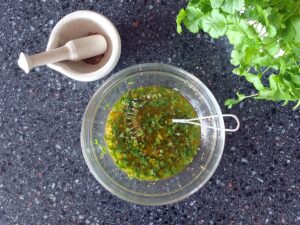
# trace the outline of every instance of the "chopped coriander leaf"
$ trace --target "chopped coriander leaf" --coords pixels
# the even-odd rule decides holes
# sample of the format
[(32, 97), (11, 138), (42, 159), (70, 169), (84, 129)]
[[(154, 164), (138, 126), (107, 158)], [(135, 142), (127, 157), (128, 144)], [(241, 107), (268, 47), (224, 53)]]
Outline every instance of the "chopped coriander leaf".
[(101, 151), (100, 156), (102, 159), (107, 152), (107, 147), (101, 144), (100, 143), (98, 139), (96, 139), (95, 138), (94, 143)]
[(126, 85), (132, 85), (136, 83), (132, 81), (130, 81), (126, 83), (128, 84)]
[(110, 104), (109, 103), (105, 105), (104, 108), (106, 110), (108, 110), (110, 108)]

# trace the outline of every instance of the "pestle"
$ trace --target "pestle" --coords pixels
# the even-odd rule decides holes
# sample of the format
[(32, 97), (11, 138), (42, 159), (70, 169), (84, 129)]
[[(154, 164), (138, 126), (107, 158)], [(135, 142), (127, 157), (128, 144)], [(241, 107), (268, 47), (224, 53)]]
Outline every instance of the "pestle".
[(21, 52), (19, 57), (18, 62), (19, 67), (23, 69), (27, 74), (33, 68), (39, 66), (53, 63), (66, 60), (77, 61), (88, 58), (103, 54), (107, 49), (107, 43), (105, 39), (102, 35), (97, 34), (69, 41), (65, 45), (61, 47), (44, 52), (29, 56)]

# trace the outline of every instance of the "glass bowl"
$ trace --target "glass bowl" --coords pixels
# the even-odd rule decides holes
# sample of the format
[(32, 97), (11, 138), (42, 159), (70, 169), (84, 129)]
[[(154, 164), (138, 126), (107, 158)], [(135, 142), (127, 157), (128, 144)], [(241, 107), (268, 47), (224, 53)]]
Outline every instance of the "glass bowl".
[[(161, 86), (176, 90), (186, 97), (194, 107), (199, 116), (222, 115), (219, 105), (210, 91), (201, 81), (191, 74), (179, 68), (162, 64), (141, 64), (124, 69), (111, 77), (98, 89), (89, 102), (83, 117), (81, 135), (81, 143), (84, 158), (91, 172), (100, 184), (113, 194), (127, 201), (144, 205), (163, 205), (176, 202), (189, 196), (202, 187), (209, 179), (217, 168), (223, 152), (225, 137), (225, 132), (223, 131), (201, 127), (201, 142), (199, 150), (192, 162), (180, 173), (170, 178), (157, 181), (143, 181), (130, 178), (116, 166), (109, 154), (105, 154), (101, 156), (101, 149), (94, 143), (97, 138), (102, 146), (106, 146), (104, 139), (105, 125), (108, 114), (115, 102), (119, 99), (121, 95), (131, 89), (144, 86)], [(224, 128), (224, 122), (222, 118), (218, 117), (213, 119), (201, 121), (206, 125), (222, 128)]]

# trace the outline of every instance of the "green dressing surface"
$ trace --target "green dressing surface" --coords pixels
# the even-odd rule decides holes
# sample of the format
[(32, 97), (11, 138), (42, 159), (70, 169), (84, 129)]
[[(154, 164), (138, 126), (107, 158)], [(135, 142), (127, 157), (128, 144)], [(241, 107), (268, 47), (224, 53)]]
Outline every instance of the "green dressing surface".
[(108, 152), (118, 167), (126, 173), (130, 177), (142, 180), (156, 180), (168, 178), (182, 171), (187, 165), (191, 163), (200, 145), (200, 127), (186, 124), (181, 124), (173, 123), (172, 119), (196, 118), (197, 114), (192, 105), (177, 91), (166, 88), (153, 86), (134, 89), (129, 91), (120, 97), (111, 110), (106, 121), (105, 138), (108, 148)]

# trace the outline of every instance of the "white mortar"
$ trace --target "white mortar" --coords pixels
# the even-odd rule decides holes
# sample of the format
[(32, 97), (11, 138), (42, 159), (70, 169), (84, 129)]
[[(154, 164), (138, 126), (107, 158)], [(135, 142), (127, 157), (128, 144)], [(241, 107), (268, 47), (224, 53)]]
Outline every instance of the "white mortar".
[(73, 79), (86, 82), (100, 79), (110, 73), (116, 65), (119, 59), (121, 51), (121, 42), (119, 34), (112, 22), (102, 15), (92, 11), (83, 10), (81, 11), (77, 11), (67, 15), (56, 24), (50, 36), (47, 47), (47, 51), (61, 46), (70, 40), (71, 40), (86, 36), (91, 32), (100, 34), (105, 37), (108, 46), (104, 56), (98, 64), (94, 65), (87, 64), (82, 61), (66, 61), (50, 64), (47, 66)]

